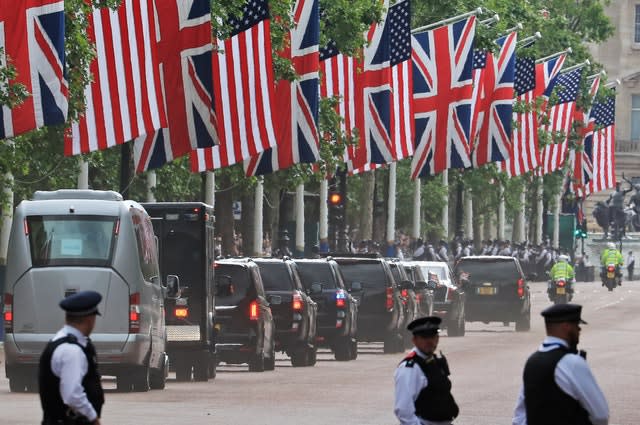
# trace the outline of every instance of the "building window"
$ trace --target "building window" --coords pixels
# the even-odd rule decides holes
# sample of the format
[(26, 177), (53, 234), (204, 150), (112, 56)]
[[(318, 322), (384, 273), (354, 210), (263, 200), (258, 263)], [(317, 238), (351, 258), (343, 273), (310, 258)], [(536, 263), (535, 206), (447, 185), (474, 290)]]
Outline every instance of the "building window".
[(640, 140), (640, 95), (632, 95), (631, 122), (631, 135), (630, 139), (633, 141), (637, 141)]
[(634, 39), (635, 43), (640, 43), (640, 5), (636, 3), (635, 8), (635, 21), (634, 30), (635, 28), (634, 35)]

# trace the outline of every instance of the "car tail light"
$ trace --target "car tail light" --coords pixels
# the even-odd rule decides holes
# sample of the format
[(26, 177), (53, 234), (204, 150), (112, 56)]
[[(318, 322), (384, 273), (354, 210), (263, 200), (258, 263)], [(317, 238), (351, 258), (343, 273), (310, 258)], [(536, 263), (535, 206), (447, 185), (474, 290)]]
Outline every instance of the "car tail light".
[(445, 301), (451, 300), (455, 297), (456, 293), (454, 288), (452, 287), (447, 287), (447, 291)]
[(184, 319), (188, 317), (188, 308), (184, 307), (176, 307), (174, 313), (175, 317), (178, 318)]
[(140, 332), (140, 322), (141, 318), (140, 303), (140, 293), (134, 293), (130, 295), (129, 323), (129, 333), (136, 333)]
[(562, 287), (566, 286), (565, 285), (565, 281), (563, 280), (558, 280), (557, 282), (557, 286)]
[(299, 312), (303, 310), (304, 305), (304, 301), (299, 293), (294, 293), (293, 296), (292, 307), (295, 312)]
[(29, 227), (27, 219), (25, 218), (23, 222), (24, 233), (26, 237), (27, 236), (29, 235)]
[(336, 293), (336, 307), (339, 308), (344, 308), (346, 305), (346, 295), (344, 290), (338, 290)]
[(402, 297), (407, 298), (408, 296), (408, 291), (407, 289), (403, 289), (401, 292)]
[(117, 235), (119, 234), (120, 224), (120, 219), (116, 220), (116, 224), (114, 228), (114, 235), (118, 236)]
[(254, 321), (258, 320), (259, 316), (259, 311), (258, 304), (257, 300), (255, 300), (250, 303), (249, 310), (249, 316), (250, 320)]
[(388, 311), (392, 311), (393, 309), (394, 304), (393, 299), (393, 288), (391, 287), (387, 287), (386, 290), (386, 308)]
[(525, 291), (524, 285), (524, 281), (522, 278), (517, 280), (517, 293), (520, 298), (524, 297), (524, 289)]
[(609, 265), (607, 269), (610, 272), (614, 272), (615, 270), (615, 266), (611, 265)]
[(4, 330), (5, 334), (13, 332), (13, 314), (12, 310), (13, 300), (13, 295), (6, 293), (4, 295), (3, 312)]

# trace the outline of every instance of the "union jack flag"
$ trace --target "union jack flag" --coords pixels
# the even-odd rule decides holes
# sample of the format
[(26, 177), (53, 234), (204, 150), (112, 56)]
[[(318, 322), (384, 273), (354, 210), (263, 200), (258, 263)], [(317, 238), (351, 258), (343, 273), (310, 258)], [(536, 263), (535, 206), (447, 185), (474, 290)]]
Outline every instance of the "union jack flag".
[(476, 18), (471, 17), (456, 23), (412, 36), (415, 133), (416, 147), (412, 165), (412, 178), (440, 173), (447, 168), (465, 168), (471, 166), (469, 141), (471, 122), (472, 72), (472, 57)]
[(216, 115), (219, 125), (220, 144), (210, 148), (198, 149), (191, 152), (191, 169), (197, 172), (229, 166), (241, 162), (277, 144), (273, 122), (274, 84), (269, 9), (267, 0), (250, 0), (245, 4), (242, 19), (233, 19), (231, 23), (234, 29), (228, 39), (213, 41), (223, 45), (224, 50), (213, 54), (214, 86)]
[[(591, 147), (587, 148), (587, 139), (592, 143), (592, 137), (595, 126), (595, 118), (591, 115), (589, 110), (584, 111), (576, 105), (574, 122), (579, 123), (579, 131), (582, 136), (578, 142), (578, 146), (574, 149), (570, 149), (570, 162), (573, 175), (570, 184), (570, 190), (575, 193), (577, 197), (581, 197), (585, 196), (585, 189), (592, 177), (593, 171), (592, 159), (590, 155), (592, 151)], [(591, 81), (589, 92), (590, 99), (594, 99), (598, 91), (600, 82), (600, 77), (598, 76)]]
[(412, 86), (413, 75), (411, 71), (411, 38), (410, 29), (411, 5), (409, 0), (405, 0), (397, 3), (390, 7), (382, 24), (372, 26), (367, 36), (369, 43), (364, 52), (364, 59), (357, 77), (356, 119), (361, 141), (352, 158), (352, 169), (362, 169), (367, 164), (384, 164), (410, 156), (413, 152), (412, 142), (414, 131), (413, 117)]
[(550, 97), (553, 89), (553, 82), (560, 72), (564, 64), (566, 57), (566, 53), (546, 61), (542, 63), (536, 64), (536, 82), (535, 97), (543, 96), (547, 99)]
[(543, 128), (544, 131), (551, 134), (560, 134), (561, 140), (560, 142), (555, 141), (544, 147), (541, 156), (541, 169), (539, 169), (539, 175), (548, 174), (561, 168), (565, 162), (568, 151), (568, 139), (572, 126), (580, 81), (582, 74), (582, 67), (575, 70), (559, 75), (553, 82), (550, 88), (551, 92), (556, 86), (560, 89), (556, 91), (557, 97), (550, 109), (548, 113), (549, 121)]
[[(504, 161), (498, 163), (498, 167), (511, 177), (521, 175), (537, 168), (539, 164), (539, 154), (537, 132), (537, 113), (531, 108), (524, 112), (514, 112), (512, 117), (517, 126), (512, 129), (509, 157)], [(536, 86), (536, 67), (534, 58), (518, 57), (516, 61), (515, 72), (514, 90), (516, 94), (516, 102), (531, 106), (535, 100), (534, 93)]]
[(275, 127), (277, 145), (244, 162), (246, 175), (261, 175), (287, 168), (297, 163), (311, 163), (319, 161), (319, 137), (317, 125), (319, 109), (319, 53), (320, 21), (318, 0), (297, 0), (293, 11), (294, 21), (298, 24), (290, 33), (290, 45), (280, 55), (290, 59), (299, 78), (294, 81), (279, 81), (275, 91), (275, 110), (281, 111), (276, 118)]
[(210, 0), (165, 0), (159, 2), (155, 1), (160, 39), (157, 46), (160, 65), (160, 73), (169, 129), (164, 128), (153, 133), (136, 138), (134, 142), (134, 158), (137, 172), (160, 167), (165, 164), (198, 148), (211, 147), (217, 143), (216, 122), (213, 106), (213, 90)]
[(515, 49), (517, 42), (517, 32), (512, 33), (496, 41), (500, 48), (497, 58), (492, 54), (488, 55), (487, 62), (482, 77), (481, 85), (483, 118), (478, 124), (479, 130), (477, 140), (473, 142), (472, 161), (475, 168), (487, 163), (502, 161), (509, 157), (513, 106), (515, 67)]
[(18, 83), (25, 86), (30, 95), (24, 102), (12, 109), (0, 105), (0, 139), (13, 137), (44, 126), (61, 124), (66, 121), (68, 106), (68, 86), (65, 73), (65, 54), (64, 43), (65, 31), (64, 2), (60, 0), (26, 0), (15, 2), (4, 1), (0, 9), (0, 45), (4, 52), (4, 57), (0, 58), (0, 66), (5, 65), (7, 57), (16, 68), (17, 78), (10, 83)]
[(89, 19), (88, 37), (96, 46), (97, 56), (89, 66), (93, 81), (85, 87), (86, 111), (78, 122), (72, 123), (71, 132), (65, 135), (65, 155), (72, 155), (105, 149), (131, 140), (142, 135), (153, 133), (167, 124), (159, 72), (159, 64), (156, 49), (157, 36), (153, 0), (136, 1), (127, 0), (122, 2), (117, 11), (106, 8), (95, 9)]
[(588, 186), (588, 193), (594, 193), (615, 187), (616, 182), (615, 163), (615, 96), (610, 96), (606, 101), (597, 103), (593, 106), (592, 113), (594, 117), (596, 129), (593, 134), (593, 177)]

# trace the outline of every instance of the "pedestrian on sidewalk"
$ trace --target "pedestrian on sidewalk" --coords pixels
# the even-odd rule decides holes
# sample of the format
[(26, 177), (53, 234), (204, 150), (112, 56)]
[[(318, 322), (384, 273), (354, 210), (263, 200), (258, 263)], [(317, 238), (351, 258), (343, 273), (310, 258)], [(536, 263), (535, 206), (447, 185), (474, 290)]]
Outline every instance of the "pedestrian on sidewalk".
[(631, 281), (633, 280), (634, 270), (635, 257), (634, 256), (633, 251), (629, 251), (627, 259), (628, 280)]

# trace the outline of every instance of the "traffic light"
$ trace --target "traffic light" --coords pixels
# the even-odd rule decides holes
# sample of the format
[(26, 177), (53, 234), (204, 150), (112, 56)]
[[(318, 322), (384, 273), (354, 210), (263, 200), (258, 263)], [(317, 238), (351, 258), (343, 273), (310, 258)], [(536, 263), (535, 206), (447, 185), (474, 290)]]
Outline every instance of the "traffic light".
[(581, 222), (583, 223), (578, 223), (574, 233), (575, 238), (579, 239), (583, 239), (587, 238), (587, 231), (586, 222)]

